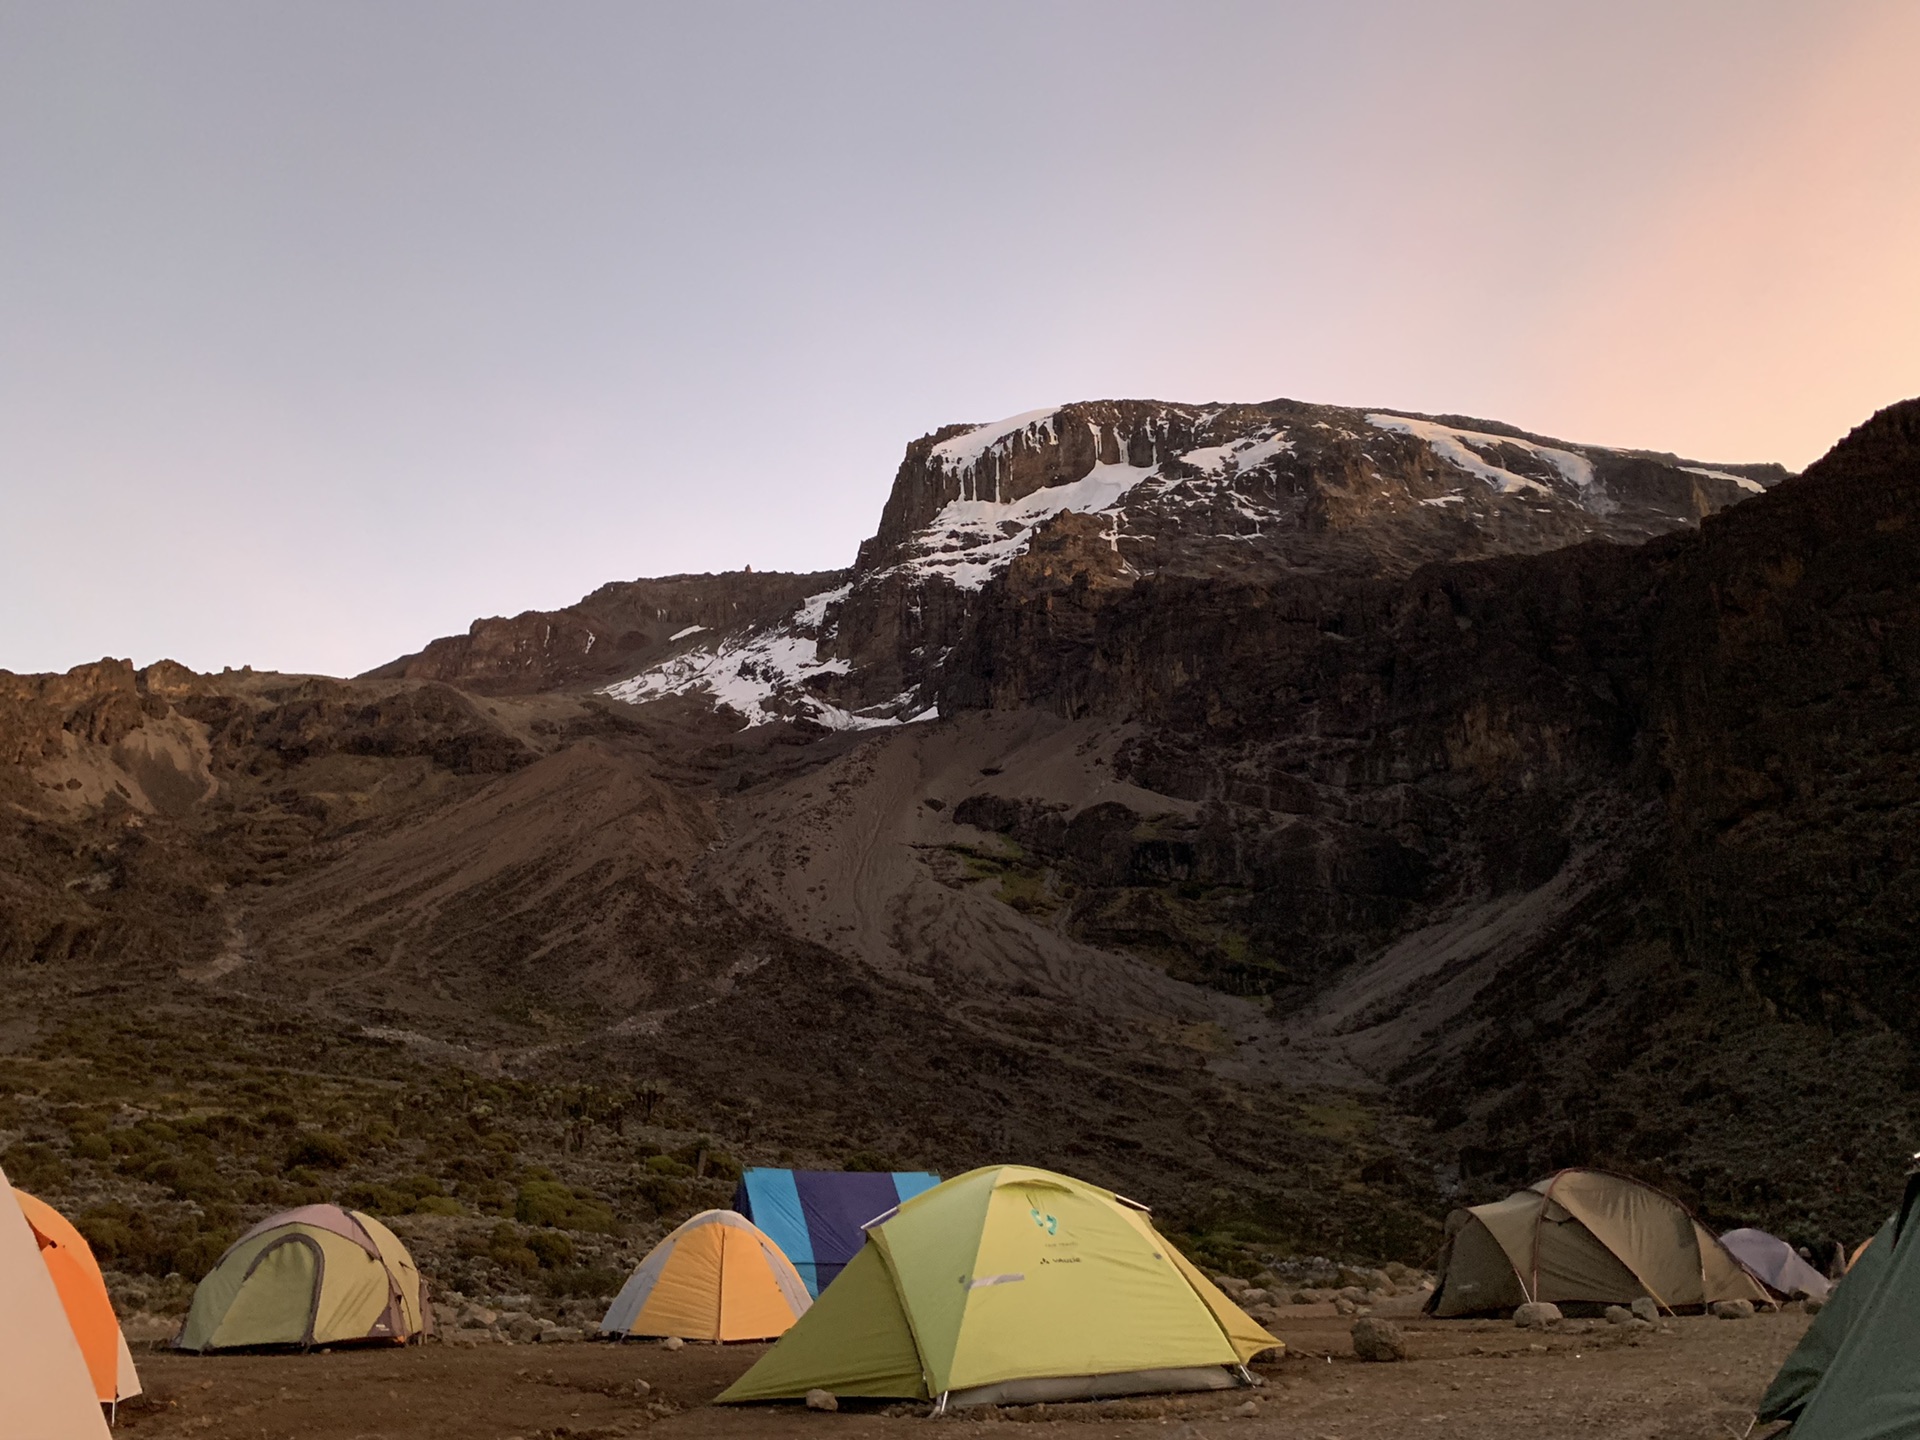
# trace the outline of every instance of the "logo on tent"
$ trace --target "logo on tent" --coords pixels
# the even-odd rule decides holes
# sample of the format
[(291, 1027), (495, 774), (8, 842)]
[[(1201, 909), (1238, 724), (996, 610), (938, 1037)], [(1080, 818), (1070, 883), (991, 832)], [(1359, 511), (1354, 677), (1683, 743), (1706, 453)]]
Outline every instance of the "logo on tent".
[(1030, 1207), (1030, 1214), (1036, 1226), (1043, 1229), (1051, 1236), (1057, 1233), (1058, 1222), (1056, 1217), (1049, 1213), (1044, 1215), (1035, 1207)]

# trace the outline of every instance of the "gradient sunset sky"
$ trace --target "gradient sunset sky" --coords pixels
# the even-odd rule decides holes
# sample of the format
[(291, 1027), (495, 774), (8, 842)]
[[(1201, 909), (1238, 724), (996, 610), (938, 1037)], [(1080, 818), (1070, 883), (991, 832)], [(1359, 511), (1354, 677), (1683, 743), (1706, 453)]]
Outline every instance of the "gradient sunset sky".
[(104, 655), (351, 674), (489, 615), (564, 605), (607, 580), (696, 570), (843, 566), (873, 527), (904, 444), (933, 428), (1075, 399), (1304, 400), (1485, 416), (1565, 439), (1802, 466), (1875, 408), (1920, 389), (1920, 4), (1810, 0), (1224, 3), (991, 3), (514, 3), (0, 0), (0, 668), (54, 670)]

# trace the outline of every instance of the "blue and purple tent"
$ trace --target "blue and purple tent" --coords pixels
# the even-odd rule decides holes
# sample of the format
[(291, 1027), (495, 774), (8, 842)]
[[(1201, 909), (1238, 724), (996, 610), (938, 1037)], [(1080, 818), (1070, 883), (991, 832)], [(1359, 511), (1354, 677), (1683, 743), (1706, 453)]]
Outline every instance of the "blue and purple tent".
[(926, 1172), (843, 1172), (794, 1170), (756, 1167), (745, 1170), (732, 1205), (778, 1245), (799, 1272), (811, 1295), (817, 1297), (865, 1243), (864, 1226), (908, 1199), (938, 1185), (940, 1176)]

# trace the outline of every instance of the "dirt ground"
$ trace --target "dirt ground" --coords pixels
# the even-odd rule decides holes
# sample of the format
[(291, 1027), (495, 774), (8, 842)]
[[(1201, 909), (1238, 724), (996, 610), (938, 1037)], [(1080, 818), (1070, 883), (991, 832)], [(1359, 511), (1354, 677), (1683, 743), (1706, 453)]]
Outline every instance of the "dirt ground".
[[(1348, 1324), (1323, 1306), (1301, 1306), (1276, 1328), (1290, 1348), (1286, 1359), (1254, 1367), (1264, 1384), (1249, 1392), (961, 1411), (940, 1424), (1042, 1426), (1079, 1436), (1318, 1440), (1464, 1440), (1602, 1434), (1622, 1440), (1734, 1440), (1771, 1431), (1752, 1425), (1752, 1407), (1807, 1325), (1805, 1316), (1765, 1314), (1743, 1322), (1685, 1316), (1635, 1336), (1598, 1322), (1568, 1322), (1565, 1333), (1542, 1336), (1504, 1322), (1403, 1320), (1413, 1355), (1403, 1364), (1362, 1364), (1352, 1355)], [(133, 1440), (427, 1440), (521, 1440), (709, 1437), (905, 1437), (921, 1432), (927, 1407), (850, 1402), (839, 1414), (812, 1413), (796, 1405), (716, 1408), (706, 1403), (765, 1350), (762, 1346), (587, 1345), (460, 1347), (433, 1344), (408, 1350), (198, 1358), (163, 1354), (138, 1357), (148, 1394), (121, 1409), (119, 1429)]]

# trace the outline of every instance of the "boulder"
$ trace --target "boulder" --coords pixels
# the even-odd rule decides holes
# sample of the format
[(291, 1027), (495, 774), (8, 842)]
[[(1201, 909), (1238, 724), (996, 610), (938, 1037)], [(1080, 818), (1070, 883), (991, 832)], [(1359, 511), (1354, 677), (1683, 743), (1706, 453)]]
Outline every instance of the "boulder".
[(1716, 1318), (1726, 1320), (1736, 1320), (1752, 1318), (1756, 1311), (1751, 1301), (1744, 1299), (1714, 1301), (1709, 1307), (1709, 1313)]
[(1369, 1316), (1356, 1320), (1351, 1332), (1355, 1355), (1364, 1362), (1388, 1362), (1407, 1359), (1407, 1348), (1403, 1331), (1391, 1322)]
[(1249, 1282), (1242, 1278), (1235, 1276), (1222, 1274), (1214, 1276), (1214, 1284), (1231, 1296), (1237, 1297), (1250, 1288)]
[(1293, 1304), (1300, 1305), (1317, 1303), (1319, 1299), (1317, 1294), (1308, 1290), (1303, 1289), (1294, 1291), (1291, 1298)]
[(1625, 1325), (1633, 1323), (1636, 1318), (1631, 1310), (1626, 1307), (1615, 1305), (1608, 1305), (1603, 1312), (1604, 1318), (1610, 1325)]
[(1550, 1302), (1528, 1302), (1516, 1308), (1514, 1315), (1514, 1323), (1521, 1328), (1546, 1329), (1559, 1322), (1563, 1318), (1559, 1308)]
[(834, 1412), (838, 1410), (837, 1398), (830, 1392), (817, 1388), (808, 1391), (805, 1397), (805, 1408), (817, 1411)]
[(1272, 1303), (1273, 1297), (1268, 1290), (1258, 1288), (1248, 1288), (1235, 1297), (1239, 1305), (1245, 1310)]
[(1660, 1317), (1660, 1308), (1657, 1302), (1648, 1296), (1641, 1296), (1632, 1301), (1629, 1308), (1635, 1317), (1650, 1324), (1657, 1323)]
[(585, 1331), (579, 1327), (567, 1326), (550, 1326), (542, 1331), (539, 1336), (539, 1343), (575, 1343), (585, 1339)]
[(518, 1314), (509, 1318), (503, 1317), (501, 1329), (512, 1342), (523, 1344), (536, 1342), (545, 1327), (541, 1322), (526, 1314)]
[(1348, 1299), (1344, 1294), (1334, 1300), (1334, 1306), (1336, 1313), (1342, 1316), (1349, 1316), (1357, 1314), (1360, 1308), (1353, 1300)]
[(661, 1341), (661, 1347), (670, 1351), (676, 1351), (684, 1347), (685, 1342), (680, 1336), (669, 1336)]

